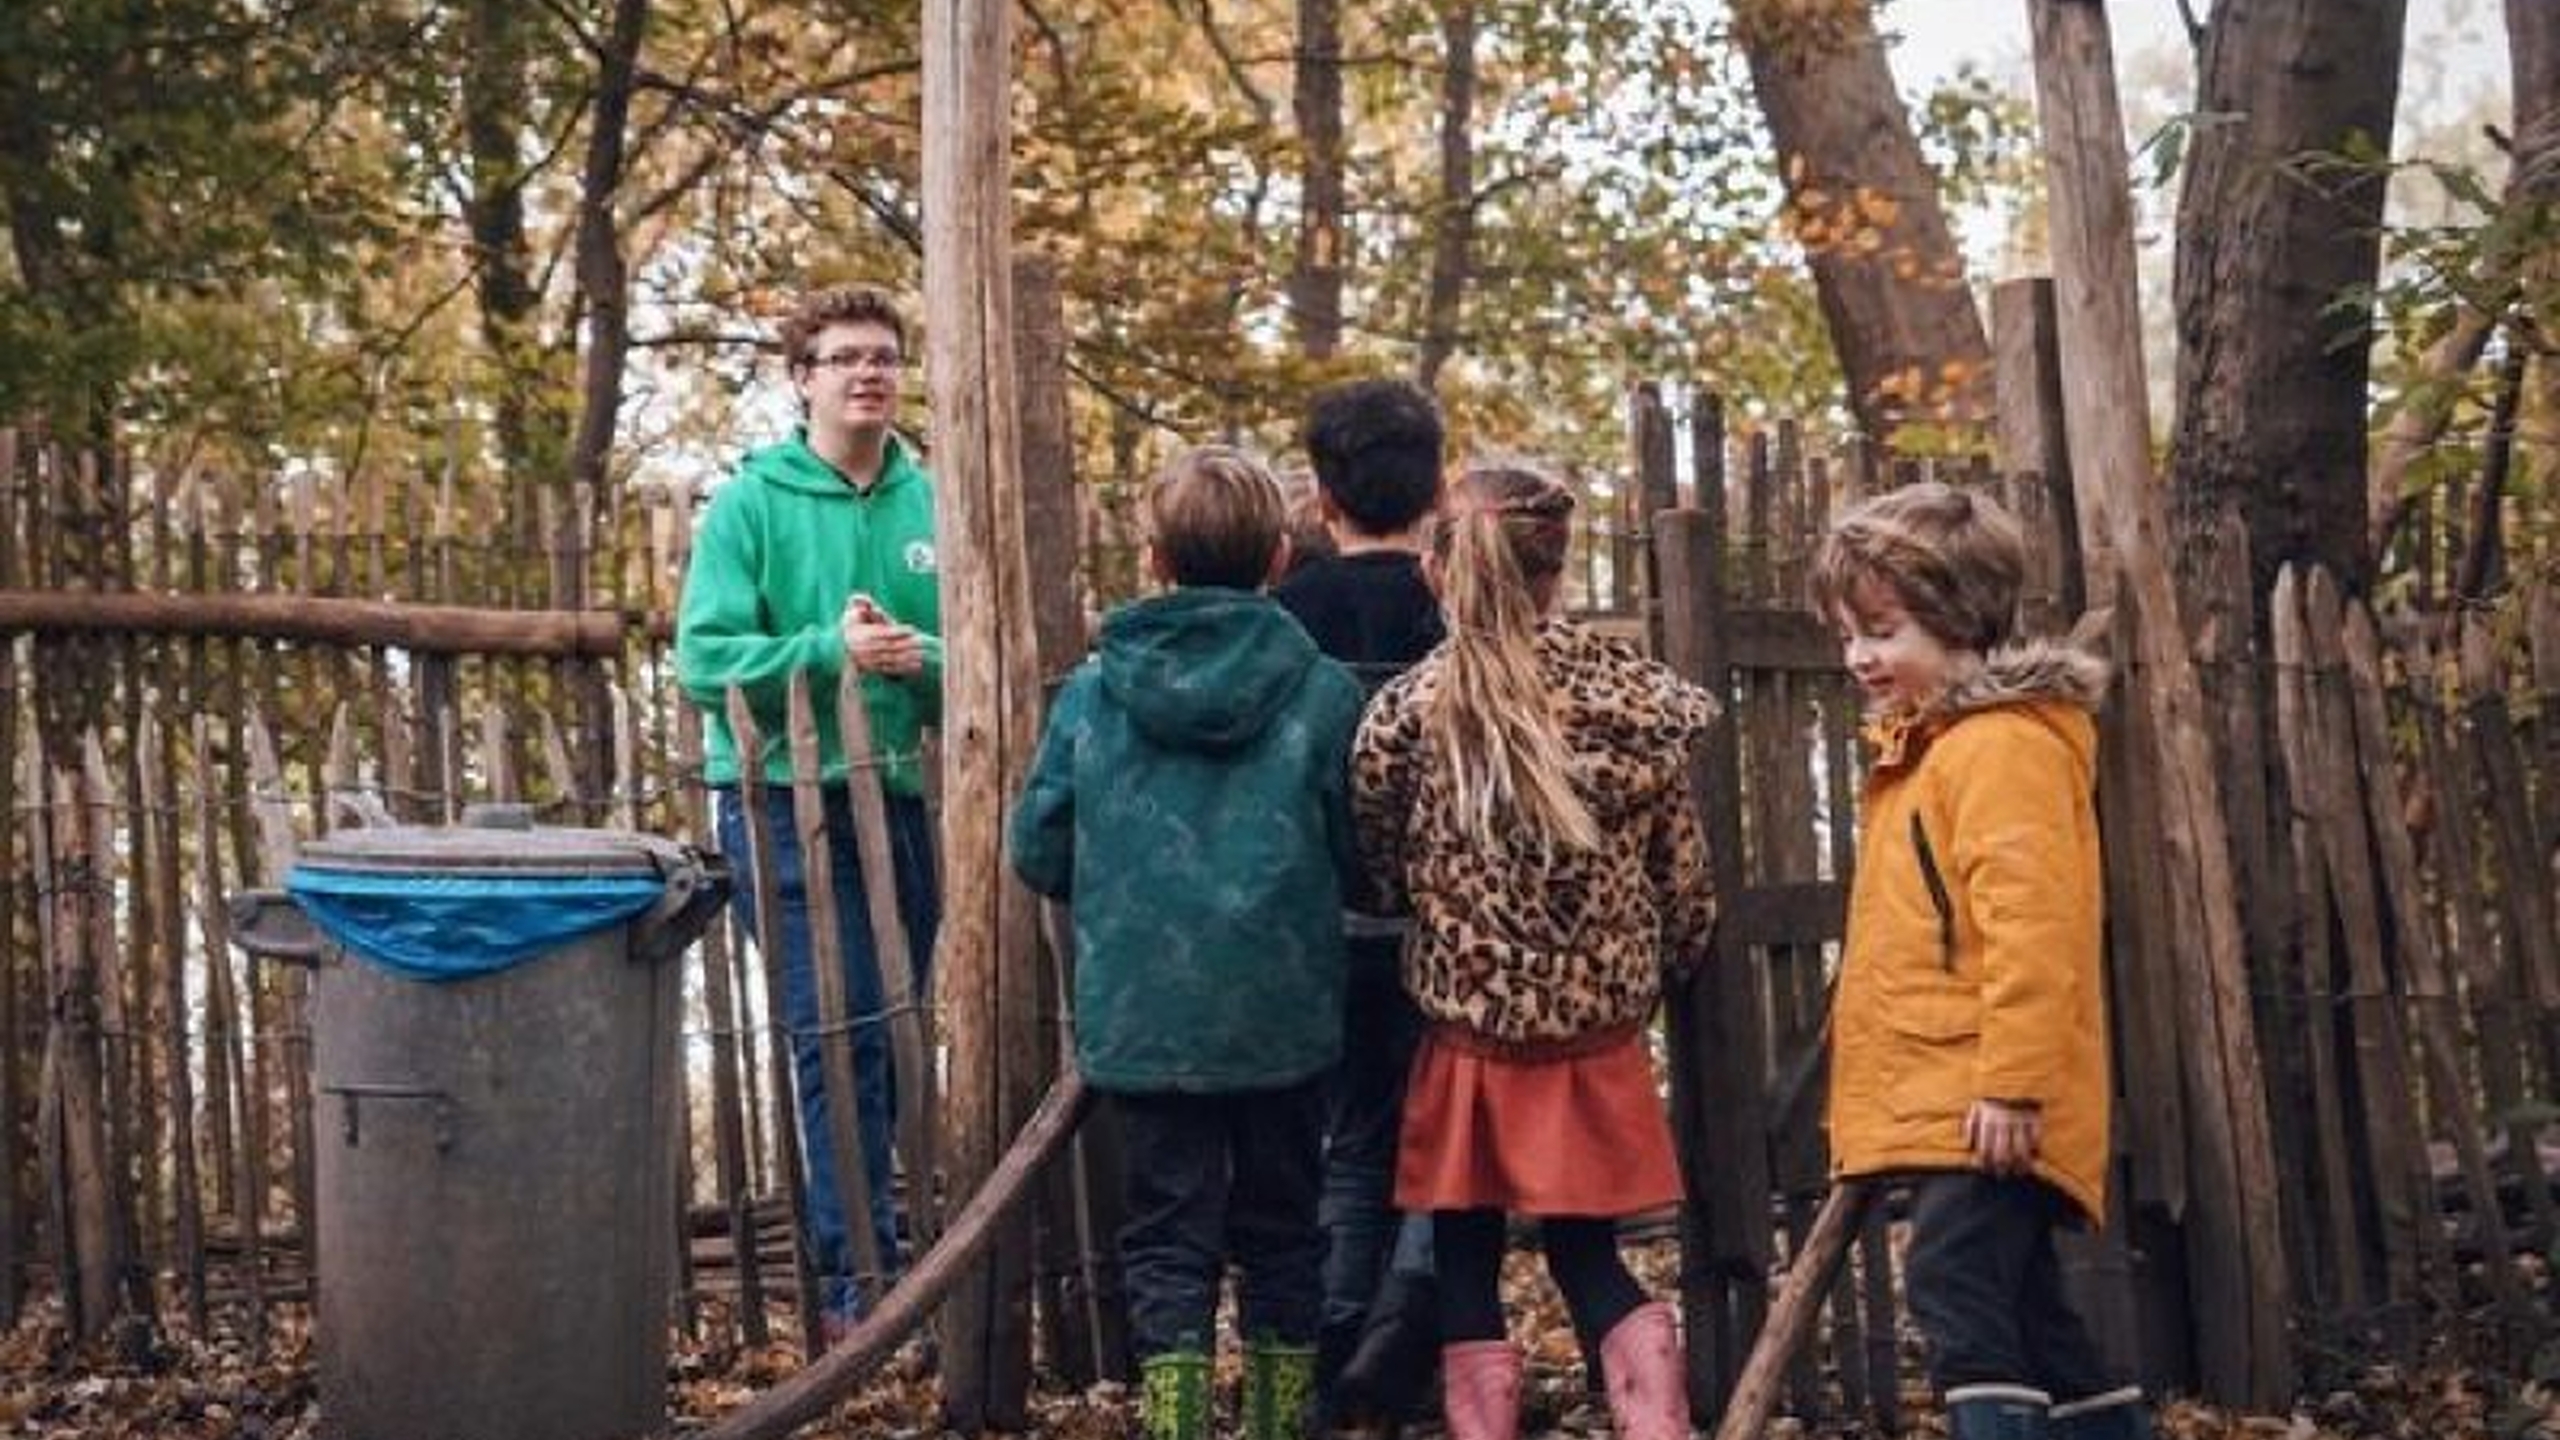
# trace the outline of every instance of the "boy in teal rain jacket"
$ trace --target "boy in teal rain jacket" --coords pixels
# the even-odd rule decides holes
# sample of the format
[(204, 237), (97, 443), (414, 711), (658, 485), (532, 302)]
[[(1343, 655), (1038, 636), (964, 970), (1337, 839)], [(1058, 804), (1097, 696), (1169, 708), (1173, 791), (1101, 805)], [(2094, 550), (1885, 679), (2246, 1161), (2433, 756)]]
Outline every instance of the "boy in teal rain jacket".
[(1065, 682), (1010, 828), (1012, 864), (1032, 889), (1070, 902), (1077, 943), (1075, 1019), (1079, 1066), (1124, 1122), (1128, 1219), (1120, 1243), (1149, 1440), (1195, 1440), (1208, 1434), (1209, 1348), (1222, 1271), (1230, 1261), (1239, 1269), (1238, 1330), (1247, 1343), (1244, 1431), (1253, 1440), (1300, 1436), (1312, 1389), (1324, 1240), (1317, 1223), (1326, 1074), (1339, 1055), (1345, 959), (1340, 916), (1345, 875), (1356, 873), (1345, 768), (1362, 701), (1360, 686), (1261, 590), (1285, 565), (1284, 500), (1267, 470), (1239, 451), (1209, 446), (1175, 460), (1150, 493), (1150, 566), (1175, 590), (1116, 610), (1103, 625), (1098, 652)]

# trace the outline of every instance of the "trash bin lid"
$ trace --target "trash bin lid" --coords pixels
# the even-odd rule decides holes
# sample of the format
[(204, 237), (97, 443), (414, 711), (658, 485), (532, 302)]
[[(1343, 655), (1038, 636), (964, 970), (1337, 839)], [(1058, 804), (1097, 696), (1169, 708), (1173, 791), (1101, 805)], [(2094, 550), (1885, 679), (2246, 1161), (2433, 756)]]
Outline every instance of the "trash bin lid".
[(668, 842), (630, 832), (531, 826), (520, 813), (506, 812), (497, 821), (452, 827), (385, 826), (342, 831), (306, 847), (284, 888), (340, 949), (396, 973), (421, 980), (453, 980), (500, 971), (542, 956), (590, 932), (639, 917), (666, 893)]

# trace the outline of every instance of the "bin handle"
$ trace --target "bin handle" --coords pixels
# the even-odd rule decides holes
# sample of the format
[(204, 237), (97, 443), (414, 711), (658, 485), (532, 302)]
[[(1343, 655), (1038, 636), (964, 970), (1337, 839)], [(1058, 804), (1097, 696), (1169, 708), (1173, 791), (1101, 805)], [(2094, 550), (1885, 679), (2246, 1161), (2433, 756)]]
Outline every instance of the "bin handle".
[(287, 893), (277, 890), (250, 890), (234, 893), (228, 900), (231, 942), (254, 958), (316, 967), (328, 959), (332, 944)]
[(664, 891), (648, 910), (632, 922), (635, 942), (631, 949), (631, 959), (652, 962), (668, 958), (691, 944), (709, 918), (728, 897), (731, 873), (724, 858), (687, 845), (652, 836), (636, 837), (664, 881)]
[(459, 1104), (450, 1093), (430, 1088), (385, 1084), (347, 1083), (319, 1085), (320, 1092), (338, 1096), (342, 1103), (342, 1133), (345, 1144), (351, 1147), (360, 1146), (361, 1102), (365, 1100), (424, 1102), (431, 1106), (434, 1146), (439, 1153), (449, 1152), (455, 1143), (455, 1119)]

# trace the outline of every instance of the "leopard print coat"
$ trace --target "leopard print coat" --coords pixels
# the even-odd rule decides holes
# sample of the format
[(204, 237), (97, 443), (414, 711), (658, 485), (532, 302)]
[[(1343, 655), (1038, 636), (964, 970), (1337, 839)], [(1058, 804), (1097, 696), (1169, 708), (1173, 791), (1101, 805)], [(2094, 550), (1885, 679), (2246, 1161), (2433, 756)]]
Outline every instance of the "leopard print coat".
[(1448, 772), (1426, 741), (1424, 720), (1435, 700), (1446, 647), (1383, 689), (1367, 711), (1354, 750), (1354, 812), (1366, 866), (1383, 904), (1411, 909), (1416, 922), (1403, 959), (1402, 981), (1426, 1016), (1498, 1045), (1553, 1050), (1642, 1024), (1658, 1000), (1665, 967), (1682, 968), (1702, 958), (1715, 911), (1704, 840), (1687, 781), (1690, 750), (1716, 713), (1712, 697), (1631, 648), (1565, 619), (1550, 619), (1536, 638), (1542, 673), (1559, 700), (1579, 790), (1605, 837), (1597, 852), (1548, 852), (1522, 833), (1467, 834), (1451, 803)]

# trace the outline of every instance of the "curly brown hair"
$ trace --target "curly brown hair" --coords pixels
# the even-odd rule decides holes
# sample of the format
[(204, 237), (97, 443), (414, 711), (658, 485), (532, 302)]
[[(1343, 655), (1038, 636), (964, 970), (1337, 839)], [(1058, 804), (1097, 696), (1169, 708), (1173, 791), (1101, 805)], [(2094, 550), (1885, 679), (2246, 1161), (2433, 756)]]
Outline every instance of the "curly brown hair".
[(1936, 482), (1924, 482), (1900, 488), (1862, 503), (1837, 519), (1817, 552), (1808, 579), (1809, 600), (1827, 621), (1864, 581), (1887, 585), (1915, 621), (1945, 645), (1986, 652), (2014, 635), (2027, 558), (2023, 531), (2014, 517), (1992, 497)]
[(902, 352), (906, 346), (906, 325), (901, 313), (887, 292), (871, 286), (849, 285), (822, 289), (805, 295), (781, 324), (781, 343), (788, 365), (796, 371), (812, 360), (807, 348), (818, 334), (831, 325), (865, 323), (887, 328), (896, 338)]

